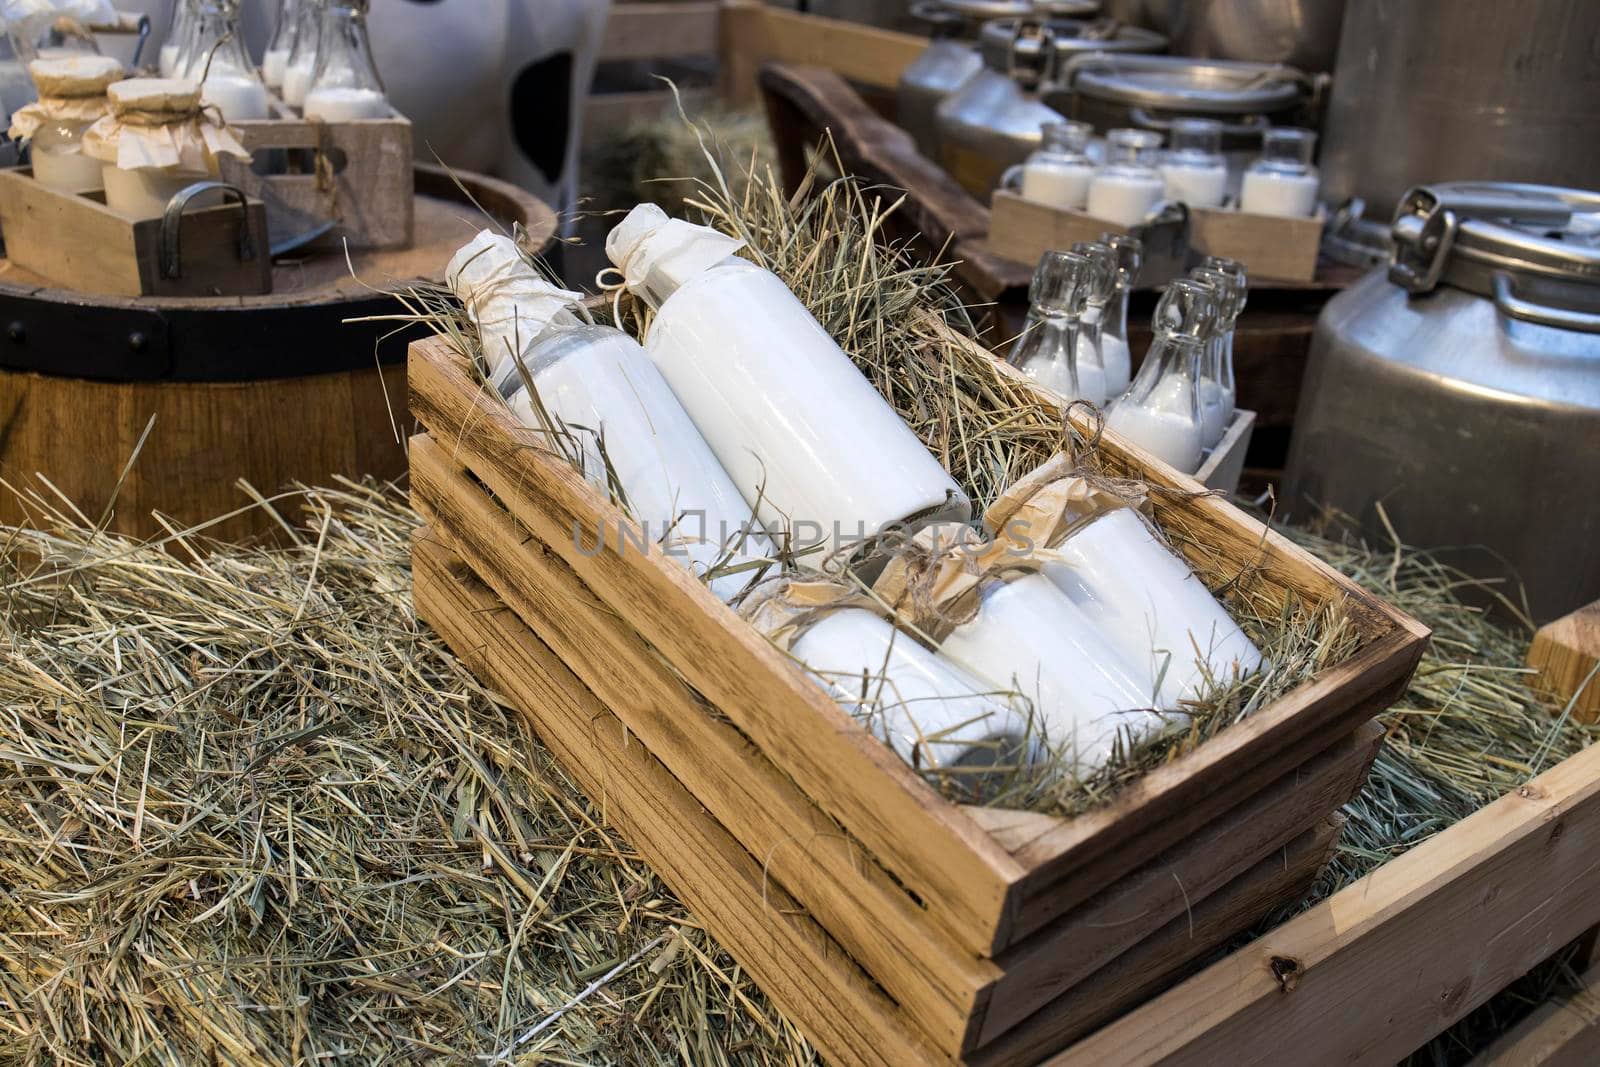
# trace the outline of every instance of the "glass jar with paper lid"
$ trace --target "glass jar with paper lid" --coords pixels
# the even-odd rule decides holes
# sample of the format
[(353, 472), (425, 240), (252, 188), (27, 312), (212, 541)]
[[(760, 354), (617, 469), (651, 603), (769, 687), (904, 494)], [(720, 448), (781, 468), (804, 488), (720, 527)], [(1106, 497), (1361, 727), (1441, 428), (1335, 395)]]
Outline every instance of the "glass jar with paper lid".
[(103, 189), (103, 163), (83, 152), (83, 133), (96, 121), (108, 113), (107, 87), (124, 76), (122, 64), (110, 56), (85, 55), (34, 60), (28, 68), (40, 97), (13, 113), (9, 135), (13, 140), (29, 142), (35, 180), (48, 187), (74, 193), (87, 193)]
[(201, 87), (193, 81), (181, 79), (139, 78), (116, 82), (106, 89), (111, 112), (93, 124), (83, 135), (83, 151), (104, 163), (106, 206), (130, 218), (160, 217), (173, 196), (190, 184), (218, 177), (221, 155), (247, 160), (251, 157), (214, 110), (201, 108)]
[(305, 118), (331, 122), (387, 118), (393, 113), (376, 66), (368, 36), (367, 21), (368, 0), (329, 0), (323, 13), (316, 64), (303, 103)]

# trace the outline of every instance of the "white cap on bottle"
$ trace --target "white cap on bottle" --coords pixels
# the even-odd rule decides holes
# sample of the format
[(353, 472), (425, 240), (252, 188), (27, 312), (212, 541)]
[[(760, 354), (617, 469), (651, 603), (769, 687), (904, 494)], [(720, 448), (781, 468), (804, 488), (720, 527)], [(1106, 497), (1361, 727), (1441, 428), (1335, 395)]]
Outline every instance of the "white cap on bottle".
[(656, 205), (645, 203), (636, 206), (606, 237), (607, 256), (623, 276), (628, 289), (636, 294), (646, 295), (643, 290), (662, 300), (690, 278), (726, 259), (744, 245), (743, 241), (711, 228), (672, 218)]
[[(445, 270), (446, 281), (478, 327), (485, 360), (491, 366), (490, 382), (501, 391), (518, 377), (513, 353), (519, 356), (572, 305), (584, 299), (581, 293), (561, 289), (529, 265), (512, 238), (485, 229), (455, 253)], [(567, 313), (571, 326), (580, 321)]]

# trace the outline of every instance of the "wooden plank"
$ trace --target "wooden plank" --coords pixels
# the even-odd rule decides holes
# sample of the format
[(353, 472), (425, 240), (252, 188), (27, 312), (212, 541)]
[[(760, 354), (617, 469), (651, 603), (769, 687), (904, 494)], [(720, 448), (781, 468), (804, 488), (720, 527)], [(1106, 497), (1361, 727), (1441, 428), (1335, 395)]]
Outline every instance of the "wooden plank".
[(1423, 844), (1049, 1061), (1054, 1066), (1106, 1063), (1281, 1064), (1285, 1049), (1315, 1049), (1323, 1062), (1390, 1064), (1424, 1043), (1600, 920), (1600, 751), (1589, 748)]
[(714, 0), (657, 0), (657, 2), (625, 2), (613, 4), (609, 14), (598, 53), (598, 60), (649, 59), (714, 54), (720, 39), (720, 5)]
[(1344, 817), (1333, 814), (1255, 866), (1096, 972), (1092, 980), (1075, 986), (1025, 1024), (966, 1058), (969, 1067), (1007, 1067), (1034, 1063), (1172, 985), (1191, 964), (1277, 909), (1283, 902), (1303, 898), (1337, 848)]
[(723, 7), (721, 48), (723, 95), (735, 104), (749, 104), (757, 98), (757, 72), (764, 61), (825, 67), (854, 82), (882, 89), (895, 89), (902, 73), (929, 46), (927, 38), (846, 21), (773, 9), (753, 0), (730, 0)]
[(1191, 247), (1201, 255), (1214, 255), (1238, 260), (1246, 265), (1254, 283), (1257, 279), (1301, 283), (1313, 280), (1325, 221), (1322, 216), (1303, 218), (1250, 214), (1238, 211), (1190, 208), (1189, 239)]
[(1600, 968), (1586, 972), (1581, 979), (1582, 987), (1577, 992), (1550, 1000), (1472, 1059), (1470, 1067), (1587, 1067), (1600, 1062)]
[(946, 939), (912, 900), (824, 814), (735, 729), (719, 721), (640, 637), (606, 610), (548, 547), (532, 540), (426, 435), (411, 438), (411, 487), (415, 505), (454, 554), (462, 558), (599, 699), (607, 706), (747, 851), (761, 858), (767, 874), (788, 889), (888, 991), (936, 1044), (955, 1054), (968, 1039), (969, 1021), (981, 1012), (1000, 969)]
[(1005, 972), (991, 998), (977, 1044), (988, 1044), (1040, 1011), (1054, 1012), (1051, 1002), (1079, 984), (1097, 984), (1099, 971), (1155, 930), (1188, 911), (1341, 806), (1360, 789), (1384, 736), (1383, 727), (1370, 721), (1353, 734), (1287, 775), (1284, 780), (1254, 795), (1163, 856), (1119, 881), (996, 959)]
[(0, 225), (4, 229), (7, 258), (13, 263), (51, 281), (84, 291), (130, 296), (143, 294), (131, 220), (108, 209), (102, 200), (56, 193), (43, 187), (31, 177), (31, 168), (0, 169)]
[[(480, 478), (524, 527), (562, 557), (590, 590), (623, 617), (812, 798), (872, 852), (966, 948), (985, 956), (1009, 941), (1009, 888), (1023, 875), (1020, 866), (962, 811), (945, 801), (886, 746), (874, 739), (797, 667), (716, 598), (685, 569), (656, 552), (620, 551), (615, 533), (633, 524), (562, 460), (547, 453), (534, 433), (518, 426), (503, 407), (484, 404), (461, 356), (436, 337), (412, 345), (409, 369), (412, 411), (447, 451)], [(575, 530), (592, 545), (597, 520), (609, 531), (604, 552), (586, 552), (576, 541)]]
[(1046, 251), (1070, 248), (1073, 243), (1099, 240), (1103, 233), (1127, 234), (1127, 227), (1078, 212), (1067, 212), (1027, 199), (1007, 190), (996, 190), (991, 205), (991, 224), (988, 237), (989, 246), (995, 254), (1030, 265), (1036, 264)]
[(1600, 600), (1539, 628), (1528, 650), (1527, 663), (1538, 671), (1534, 684), (1550, 692), (1561, 702), (1573, 704), (1573, 716), (1583, 722), (1592, 722), (1600, 717), (1600, 673), (1596, 670), (1600, 659)]
[(760, 865), (711, 819), (689, 793), (565, 667), (458, 559), (433, 541), (425, 528), (413, 539), (413, 571), (418, 612), (477, 675), (533, 719), (540, 736), (618, 830), (817, 1047), (839, 1064), (920, 1064), (946, 1062), (901, 1017), (893, 1004), (791, 896), (765, 876)]

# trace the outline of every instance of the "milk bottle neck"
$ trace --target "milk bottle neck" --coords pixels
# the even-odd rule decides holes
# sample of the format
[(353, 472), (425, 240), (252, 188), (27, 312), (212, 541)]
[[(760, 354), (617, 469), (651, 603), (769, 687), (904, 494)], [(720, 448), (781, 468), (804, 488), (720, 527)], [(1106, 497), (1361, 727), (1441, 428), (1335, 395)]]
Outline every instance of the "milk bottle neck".
[(657, 206), (645, 204), (637, 206), (607, 237), (606, 251), (629, 291), (657, 309), (688, 281), (716, 267), (743, 261), (733, 254), (745, 243), (711, 228), (668, 217)]

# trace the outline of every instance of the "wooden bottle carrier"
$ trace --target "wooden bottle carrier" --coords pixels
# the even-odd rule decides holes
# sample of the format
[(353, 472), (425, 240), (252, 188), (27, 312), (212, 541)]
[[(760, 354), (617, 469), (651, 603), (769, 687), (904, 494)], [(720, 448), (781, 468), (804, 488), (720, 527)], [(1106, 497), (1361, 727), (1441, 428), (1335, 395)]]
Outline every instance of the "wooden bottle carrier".
[(134, 219), (107, 208), (103, 193), (79, 194), (50, 188), (35, 180), (29, 167), (0, 170), (0, 218), (7, 260), (53, 282), (82, 292), (118, 296), (235, 296), (271, 292), (271, 262), (266, 215), (262, 203), (229, 184), (205, 183), (212, 189), (220, 188), (229, 202), (214, 206), (191, 207), (181, 202), (163, 218)]
[[(1148, 994), (1158, 980), (1306, 885), (1336, 843), (1336, 811), (1360, 786), (1379, 739), (1371, 718), (1402, 691), (1427, 639), (1425, 630), (1215, 497), (1185, 501), (1213, 544), (1311, 606), (1339, 600), (1363, 637), (1353, 657), (1130, 787), (1109, 806), (1073, 820), (956, 805), (946, 800), (685, 570), (655, 553), (595, 551), (595, 532), (628, 525), (617, 509), (482, 393), (465, 359), (441, 339), (414, 343), (409, 366), (412, 411), (427, 431), (411, 440), (412, 499), (428, 524), (413, 546), (417, 610), (484, 679), (535, 722), (543, 738), (635, 846), (815, 1044), (837, 1063), (1023, 1063), (1062, 1046)], [(1135, 448), (1109, 440), (1113, 468), (1163, 485), (1195, 487)]]

